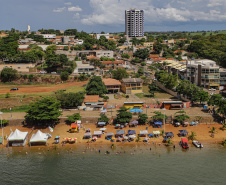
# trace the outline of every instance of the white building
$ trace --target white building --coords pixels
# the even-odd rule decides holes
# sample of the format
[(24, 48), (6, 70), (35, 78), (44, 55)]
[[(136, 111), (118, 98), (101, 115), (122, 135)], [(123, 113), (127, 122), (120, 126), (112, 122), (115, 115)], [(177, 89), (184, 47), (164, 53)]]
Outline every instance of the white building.
[(56, 39), (56, 34), (40, 34), (44, 37), (42, 38), (49, 39)]
[(131, 9), (129, 10), (125, 10), (125, 31), (127, 36), (130, 37), (144, 37), (144, 12), (143, 10), (139, 10)]
[(106, 34), (96, 34), (96, 39), (98, 39), (99, 40), (101, 36), (107, 37), (105, 38), (107, 39), (111, 38), (109, 37), (109, 33), (104, 33)]
[(77, 74), (81, 73), (85, 73), (92, 74), (90, 73), (95, 72), (95, 70), (94, 66), (92, 66), (89, 64), (83, 64), (82, 61), (76, 61), (77, 66), (76, 69), (74, 69), (73, 73)]
[(211, 60), (205, 59), (196, 59), (198, 60), (193, 60), (187, 61), (187, 71), (186, 78), (193, 83), (197, 84), (196, 85), (204, 87), (208, 89), (211, 88), (219, 89), (220, 83), (220, 76), (219, 67), (216, 63), (216, 62)]

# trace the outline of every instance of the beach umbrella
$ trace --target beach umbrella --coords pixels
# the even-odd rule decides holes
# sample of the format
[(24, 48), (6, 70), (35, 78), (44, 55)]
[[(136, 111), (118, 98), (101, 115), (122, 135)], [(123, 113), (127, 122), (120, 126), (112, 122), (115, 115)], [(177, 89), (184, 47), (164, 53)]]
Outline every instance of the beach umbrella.
[(116, 124), (116, 127), (120, 127), (120, 124)]

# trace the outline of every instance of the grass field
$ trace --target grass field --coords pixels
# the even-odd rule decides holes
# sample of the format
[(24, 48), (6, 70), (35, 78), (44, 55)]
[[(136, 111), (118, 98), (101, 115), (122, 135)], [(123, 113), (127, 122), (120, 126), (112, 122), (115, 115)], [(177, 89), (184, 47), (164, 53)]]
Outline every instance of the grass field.
[[(137, 97), (142, 99), (145, 98), (150, 98), (150, 95), (148, 86), (143, 86), (143, 92), (145, 93), (141, 93), (135, 94)], [(154, 98), (159, 99), (168, 99), (173, 98), (173, 96), (167, 93), (163, 92), (156, 92)]]
[[(23, 112), (27, 110), (27, 108), (28, 104), (35, 100), (37, 98), (45, 97), (50, 96), (54, 96), (56, 91), (62, 89), (65, 93), (70, 92), (75, 92), (84, 91), (84, 86), (83, 88), (80, 84), (78, 85), (69, 85), (65, 83), (65, 87), (64, 85), (55, 87), (57, 86), (53, 84), (32, 85), (21, 85), (5, 84), (1, 84), (0, 89), (1, 90), (7, 89), (7, 94), (8, 92), (10, 97), (6, 98), (6, 93), (2, 93), (0, 95), (0, 109), (4, 112), (8, 112), (11, 110), (8, 110), (12, 107), (11, 112)], [(19, 91), (10, 92), (9, 90), (14, 87), (18, 87)], [(34, 89), (37, 89), (37, 93), (29, 93), (29, 90), (34, 91)], [(25, 88), (27, 93), (23, 93)], [(42, 90), (43, 89), (45, 91), (39, 91), (40, 89)], [(47, 88), (48, 90), (49, 91), (45, 92)]]

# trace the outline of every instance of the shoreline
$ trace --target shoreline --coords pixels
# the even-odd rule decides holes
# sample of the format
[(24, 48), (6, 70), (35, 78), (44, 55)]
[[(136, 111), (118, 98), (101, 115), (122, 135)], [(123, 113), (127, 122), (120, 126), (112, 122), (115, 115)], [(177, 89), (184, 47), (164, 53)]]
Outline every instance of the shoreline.
[[(40, 131), (51, 134), (53, 137), (47, 140), (47, 146), (43, 145), (33, 146), (30, 147), (27, 142), (23, 148), (44, 148), (48, 149), (50, 147), (64, 148), (69, 147), (73, 148), (76, 147), (89, 147), (90, 145), (99, 147), (104, 146), (109, 146), (109, 148), (113, 144), (118, 147), (125, 146), (139, 146), (150, 145), (154, 146), (153, 144), (160, 146), (164, 146), (166, 144), (162, 142), (164, 137), (160, 136), (157, 138), (150, 138), (147, 144), (142, 141), (144, 137), (140, 137), (141, 140), (138, 142), (134, 141), (130, 142), (126, 141), (127, 142), (111, 142), (110, 140), (106, 140), (105, 137), (108, 133), (112, 133), (116, 134), (116, 130), (121, 130), (119, 129), (115, 129), (113, 125), (108, 125), (104, 128), (107, 128), (106, 133), (102, 135), (102, 137), (97, 139), (95, 142), (91, 142), (91, 139), (82, 139), (86, 129), (90, 129), (93, 135), (93, 131), (97, 131), (101, 128), (96, 128), (96, 124), (87, 124), (83, 124), (84, 130), (82, 127), (79, 133), (69, 133), (70, 126), (64, 124), (56, 125), (53, 132), (50, 132), (48, 128), (40, 129)], [(204, 146), (212, 144), (220, 145), (224, 138), (226, 140), (226, 131), (219, 130), (222, 125), (218, 124), (210, 125), (216, 128), (216, 133), (214, 134), (214, 138), (210, 137), (211, 133), (209, 133), (210, 129), (208, 124), (198, 124), (197, 126), (179, 127), (175, 127), (172, 125), (165, 125), (165, 132), (173, 132), (174, 136), (171, 141), (176, 147), (179, 147), (179, 142), (181, 141), (181, 137), (178, 136), (179, 130), (186, 129), (190, 135), (191, 131), (196, 132), (196, 140), (200, 141)], [(9, 135), (13, 129), (13, 132), (16, 128), (23, 132), (27, 131), (29, 135), (29, 140), (33, 133), (36, 133), (38, 129), (34, 129), (32, 133), (32, 128), (29, 128), (21, 126), (12, 126), (10, 127), (4, 127), (4, 135), (10, 136)], [(136, 137), (140, 130), (146, 130), (146, 127), (148, 127), (148, 133), (152, 133), (154, 131), (160, 131), (164, 128), (154, 128), (148, 125), (140, 125), (136, 127), (127, 127), (123, 129), (126, 134), (129, 129), (136, 131)], [(77, 138), (77, 143), (71, 144), (67, 143), (64, 145), (60, 144), (66, 137)], [(51, 144), (54, 142), (54, 138), (59, 135), (60, 136), (60, 140), (59, 144)], [(4, 140), (4, 146), (0, 144), (0, 148), (7, 148), (7, 140)], [(189, 145), (192, 145), (192, 141), (188, 141)], [(9, 147), (12, 148), (22, 148), (20, 147)]]

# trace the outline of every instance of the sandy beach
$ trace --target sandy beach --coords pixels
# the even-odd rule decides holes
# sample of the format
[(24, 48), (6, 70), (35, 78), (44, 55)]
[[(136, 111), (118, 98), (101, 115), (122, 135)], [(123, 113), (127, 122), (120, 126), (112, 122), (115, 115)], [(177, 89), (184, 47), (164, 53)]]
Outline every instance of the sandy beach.
[[(52, 138), (48, 139), (47, 144), (47, 148), (55, 145), (53, 144), (55, 136), (60, 136), (60, 143), (56, 146), (61, 147), (68, 146), (72, 147), (80, 145), (84, 145), (85, 146), (90, 144), (88, 143), (92, 143), (96, 145), (107, 145), (111, 146), (113, 143), (117, 146), (130, 145), (142, 145), (147, 144), (143, 142), (143, 137), (139, 137), (142, 139), (138, 142), (133, 141), (131, 142), (113, 142), (105, 139), (106, 133), (114, 133), (115, 134), (118, 129), (115, 129), (113, 125), (108, 125), (104, 128), (107, 128), (106, 132), (102, 137), (97, 139), (94, 143), (87, 139), (83, 139), (84, 134), (86, 129), (90, 129), (92, 134), (95, 131), (97, 131), (101, 128), (97, 128), (95, 124), (88, 124), (84, 123), (79, 133), (69, 133), (70, 126), (65, 124), (60, 124), (56, 125), (52, 133), (48, 128), (44, 129), (39, 129), (43, 132), (46, 133), (46, 132), (51, 134)], [(197, 126), (179, 127), (175, 127), (172, 125), (165, 125), (165, 132), (173, 132), (174, 134), (172, 141), (174, 145), (178, 146), (181, 139), (178, 135), (179, 131), (185, 129), (190, 133), (192, 131), (196, 133), (196, 139), (205, 145), (206, 144), (210, 144), (214, 143), (219, 144), (226, 136), (226, 131), (223, 131), (219, 128), (223, 125), (217, 124), (198, 124)], [(29, 135), (29, 140), (33, 133), (36, 133), (38, 129), (34, 129), (21, 126), (13, 126), (9, 127), (5, 127), (3, 131), (5, 136), (9, 136), (12, 130), (18, 129), (21, 131), (28, 131)], [(126, 135), (129, 129), (136, 131), (136, 134), (139, 134), (141, 130), (146, 130), (146, 127), (148, 127), (148, 133), (152, 133), (157, 130), (161, 131), (164, 128), (154, 128), (149, 125), (140, 125), (136, 127), (128, 127), (124, 128)], [(161, 136), (158, 138), (152, 138), (147, 142), (157, 145), (165, 145), (162, 143), (163, 137)], [(77, 138), (77, 143), (73, 144), (69, 144), (63, 145), (61, 143), (67, 137), (73, 138)], [(211, 136), (210, 130), (213, 125), (217, 129), (213, 139)], [(8, 140), (4, 140), (4, 145), (6, 146)], [(27, 143), (24, 147), (30, 147)], [(188, 141), (190, 145), (193, 141)]]

